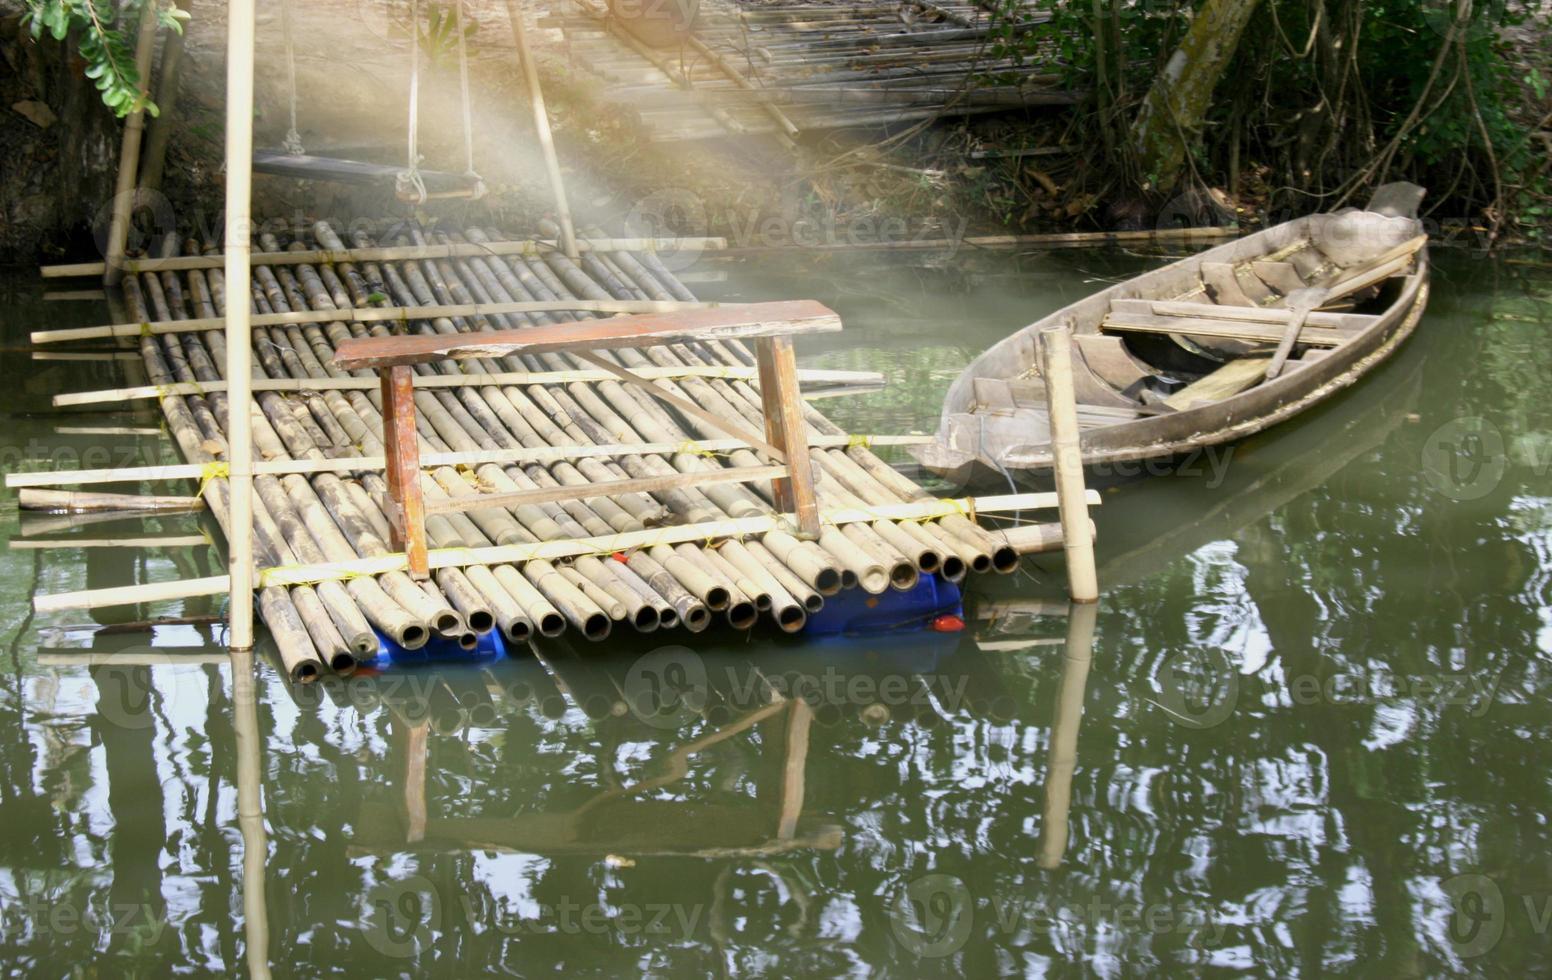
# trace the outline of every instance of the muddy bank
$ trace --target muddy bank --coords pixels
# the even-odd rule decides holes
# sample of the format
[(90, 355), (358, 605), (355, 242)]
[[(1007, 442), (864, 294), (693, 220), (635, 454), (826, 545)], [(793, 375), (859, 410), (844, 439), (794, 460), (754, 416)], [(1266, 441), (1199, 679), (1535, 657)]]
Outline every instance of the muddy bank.
[(22, 23), (20, 0), (0, 0), (0, 157), (0, 264), (31, 262), (39, 256), (80, 249), (102, 205), (112, 197), (119, 140), (119, 126), (82, 73), (84, 65), (64, 45), (35, 43)]

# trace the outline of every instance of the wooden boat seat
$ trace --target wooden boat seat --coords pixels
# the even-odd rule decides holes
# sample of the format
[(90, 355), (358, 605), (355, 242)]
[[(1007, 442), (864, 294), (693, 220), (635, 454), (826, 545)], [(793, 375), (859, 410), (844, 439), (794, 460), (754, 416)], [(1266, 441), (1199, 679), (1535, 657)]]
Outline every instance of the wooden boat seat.
[(1267, 357), (1244, 357), (1230, 362), (1213, 372), (1201, 378), (1165, 399), (1164, 404), (1178, 411), (1182, 411), (1219, 401), (1249, 389), (1261, 381), (1272, 358)]
[[(1175, 334), (1219, 340), (1234, 340), (1277, 344), (1286, 330), (1286, 322), (1237, 320), (1182, 316), (1166, 316), (1115, 311), (1105, 318), (1101, 329), (1117, 332)], [(1353, 335), (1353, 331), (1306, 324), (1298, 338), (1300, 344), (1330, 347), (1338, 346)]]
[[(1222, 307), (1208, 303), (1137, 299), (1120, 299), (1112, 301), (1112, 311), (1116, 313), (1286, 325), (1292, 317), (1292, 312), (1284, 307)], [(1306, 325), (1356, 333), (1368, 328), (1377, 320), (1377, 316), (1363, 314), (1315, 312), (1309, 315)]]

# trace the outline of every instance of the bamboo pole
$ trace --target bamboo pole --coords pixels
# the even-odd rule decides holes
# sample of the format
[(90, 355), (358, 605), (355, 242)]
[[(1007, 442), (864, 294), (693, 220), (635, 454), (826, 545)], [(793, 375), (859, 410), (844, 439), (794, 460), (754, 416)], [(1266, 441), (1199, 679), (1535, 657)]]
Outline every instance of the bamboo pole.
[(24, 510), (38, 510), (56, 513), (89, 513), (112, 512), (169, 513), (203, 510), (204, 502), (197, 497), (150, 496), (123, 494), (71, 492), (27, 489), (18, 494), (18, 506)]
[[(166, 152), (176, 118), (176, 106), (181, 78), (181, 67), (185, 44), (185, 30), (174, 30), (169, 35), (163, 49), (160, 67), (161, 71), (156, 93), (157, 115), (151, 122), (144, 152), (144, 165), (141, 171), (140, 186), (151, 191), (160, 190), (165, 164)], [(177, 0), (177, 7), (187, 13), (193, 0)]]
[[(347, 308), (263, 315), (254, 318), (253, 326), (273, 326), (341, 321), (405, 323), (413, 319), (433, 319), (443, 317), (487, 317), (502, 314), (578, 308), (593, 312), (624, 313), (673, 313), (696, 309), (715, 308), (716, 303), (652, 303), (607, 301), (580, 301), (580, 307), (556, 307), (551, 304), (501, 304), (485, 307), (474, 304), (419, 307), (415, 306)], [(36, 344), (118, 337), (136, 337), (148, 334), (193, 332), (217, 328), (224, 325), (209, 318), (114, 324), (33, 332), (29, 339)]]
[(544, 160), (561, 230), (561, 241), (566, 255), (576, 258), (579, 254), (572, 218), (549, 123), (537, 67), (529, 47), (521, 6), (517, 0), (507, 0), (506, 6), (531, 105), (536, 130)]
[[(519, 241), (501, 241), (483, 245), (378, 247), (355, 249), (320, 249), (277, 252), (254, 252), (251, 259), (255, 266), (376, 262), (498, 255), (535, 254), (565, 248), (555, 240), (530, 239)], [(709, 236), (682, 238), (665, 237), (647, 238), (642, 237), (576, 241), (578, 252), (598, 250), (663, 251), (724, 249), (729, 244), (725, 238)], [(121, 265), (122, 271), (134, 273), (222, 268), (223, 258), (218, 254), (157, 258), (125, 259)], [(39, 271), (44, 279), (88, 277), (103, 274), (107, 265), (102, 262), (44, 265)]]
[[(452, 374), (432, 376), (416, 382), (420, 389), (491, 385), (562, 384), (608, 380), (615, 376), (610, 371), (599, 369), (574, 371), (502, 372), (483, 374)], [(207, 394), (226, 390), (225, 380), (160, 386), (153, 385), (53, 395), (52, 403), (57, 407), (107, 403), (111, 404), (176, 395)], [(269, 378), (252, 381), (252, 391), (313, 392), (327, 390), (375, 390), (378, 386), (376, 379), (355, 377), (325, 378)], [(702, 365), (671, 368), (644, 368), (634, 373), (647, 380), (675, 380), (694, 377), (734, 378), (748, 380), (758, 377), (756, 368)], [(799, 383), (883, 384), (883, 376), (876, 372), (841, 370), (812, 369), (798, 371)]]
[[(784, 519), (772, 515), (713, 521), (600, 536), (472, 548), (432, 549), (428, 559), (431, 569), (485, 565), (545, 562), (586, 555), (609, 556), (654, 546), (779, 533)], [(954, 514), (996, 513), (1057, 507), (1056, 493), (1027, 493), (962, 499), (935, 500), (833, 510), (822, 514), (823, 522), (834, 525), (881, 520), (904, 521), (934, 520)], [(226, 575), (201, 579), (36, 596), (33, 606), (40, 613), (220, 594), (230, 590), (230, 580)], [(404, 571), (408, 566), (403, 554), (387, 554), (376, 557), (265, 569), (258, 576), (264, 586), (296, 586)], [(1087, 505), (1099, 505), (1099, 495), (1093, 490), (1085, 492)]]
[[(730, 438), (679, 442), (543, 446), (508, 449), (421, 453), (422, 469), (444, 466), (477, 466), (482, 464), (539, 463), (613, 457), (625, 454), (666, 454), (670, 453), (713, 454), (750, 447), (744, 440)], [(5, 475), (5, 487), (20, 488), (199, 479), (222, 470), (219, 465), (189, 463), (130, 467), (14, 473)], [(259, 460), (253, 465), (255, 476), (382, 471), (386, 462), (380, 454), (357, 457)], [(102, 504), (110, 509), (142, 509), (146, 503), (178, 509), (200, 509), (196, 498), (147, 498), (137, 495), (79, 494), (75, 497), (89, 502), (92, 497), (103, 497)], [(810, 446), (838, 448), (865, 442), (877, 446), (909, 446), (931, 442), (931, 436), (823, 436), (810, 436)], [(39, 510), (65, 506), (72, 498), (29, 497)]]
[(106, 539), (67, 538), (57, 539), (23, 539), (8, 541), (8, 547), (12, 550), (41, 550), (119, 548), (165, 548), (202, 546), (212, 543), (203, 535), (159, 536), (157, 537), (133, 537)]
[[(229, 415), (226, 423), (230, 492), (228, 531), (231, 614), (230, 646), (238, 651), (253, 647), (253, 511), (252, 436), (250, 419), (252, 342), (248, 303), (228, 303), (225, 313)], [(251, 231), (250, 224), (254, 63), (255, 0), (231, 0), (228, 7), (228, 53), (226, 107), (226, 200), (224, 274), (228, 283), (246, 283), (250, 276)]]
[(1094, 603), (1099, 596), (1088, 510), (1072, 373), (1070, 331), (1063, 326), (1042, 331), (1039, 338), (1043, 377), (1045, 382), (1055, 478), (1068, 576), (1069, 594), (1075, 603)]
[(158, 4), (142, 4), (136, 47), (135, 64), (139, 79), (138, 96), (140, 102), (126, 118), (122, 136), (117, 177), (108, 237), (106, 259), (102, 271), (107, 286), (115, 286), (123, 274), (122, 263), (127, 244), (129, 224), (135, 199), (136, 181), (145, 114), (143, 103), (149, 90), (157, 28)]

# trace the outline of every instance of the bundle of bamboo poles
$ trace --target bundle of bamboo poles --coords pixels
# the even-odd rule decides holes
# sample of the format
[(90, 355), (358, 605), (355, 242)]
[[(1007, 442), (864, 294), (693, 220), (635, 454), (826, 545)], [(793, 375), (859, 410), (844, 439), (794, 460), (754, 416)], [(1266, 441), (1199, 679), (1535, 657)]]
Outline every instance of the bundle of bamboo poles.
[(807, 4), (773, 3), (752, 10), (735, 3), (704, 2), (683, 58), (646, 45), (632, 32), (629, 19), (613, 15), (600, 0), (575, 0), (555, 22), (566, 31), (568, 56), (612, 84), (604, 99), (636, 112), (640, 121), (662, 139), (700, 139), (731, 134), (770, 133), (790, 140), (803, 131), (888, 124), (952, 113), (958, 115), (1024, 106), (1074, 103), (1079, 95), (1061, 88), (1053, 44), (1047, 57), (1032, 63), (1027, 52), (1009, 51), (1005, 43), (1049, 20), (1049, 12), (1005, 6), (999, 20), (977, 5), (928, 3), (859, 5), (826, 9)]
[[(1011, 571), (1018, 561), (1014, 548), (956, 514), (934, 522), (874, 521), (827, 527), (817, 541), (802, 541), (780, 528), (746, 540), (654, 546), (628, 554), (437, 569), (432, 582), (416, 582), (400, 571), (309, 585), (263, 587), (258, 606), (292, 678), (306, 682), (328, 668), (341, 673), (378, 648), (373, 627), (408, 649), (424, 645), (435, 632), (472, 647), (481, 632), (497, 629), (514, 642), (571, 628), (596, 641), (621, 622), (643, 631), (680, 625), (700, 632), (719, 614), (735, 628), (751, 628), (762, 614), (792, 633), (837, 590), (855, 584), (873, 593), (910, 588), (924, 572), (959, 580), (969, 569)], [(230, 291), (219, 269), (185, 267), (126, 275), (124, 293), (132, 315), (142, 321), (217, 318), (238, 296), (260, 314), (388, 306), (443, 306), (572, 300), (695, 301), (687, 289), (651, 253), (609, 252), (468, 255), (453, 251), (417, 259), (256, 266), (244, 294)], [(723, 435), (696, 417), (676, 413), (631, 383), (611, 379), (561, 383), (479, 384), (416, 389), (419, 434), (427, 453), (600, 445), (677, 445), (683, 451), (628, 453), (544, 462), (429, 467), (421, 477), (429, 501), (545, 487), (573, 487), (684, 472), (768, 465), (747, 448), (716, 455), (693, 450), (696, 441)], [(768, 483), (738, 483), (432, 514), (426, 528), (434, 548), (471, 548), (627, 532), (665, 525), (768, 515), (775, 511)], [(346, 561), (389, 553), (383, 474), (365, 462), (360, 470), (255, 477), (255, 553), (263, 567)], [(224, 334), (214, 329), (144, 335), (138, 343), (152, 383), (171, 387), (160, 403), (185, 459), (208, 466), (202, 495), (227, 534), (225, 391), (189, 388), (223, 381)], [(257, 460), (345, 460), (381, 456), (382, 404), (376, 390), (302, 385), (282, 390), (257, 390), (250, 411)], [(254, 380), (345, 378), (331, 362), (335, 344), (349, 337), (387, 334), (389, 322), (327, 320), (254, 327)], [(931, 499), (862, 445), (811, 450), (822, 507), (859, 507)], [(715, 415), (763, 431), (759, 393), (739, 378), (687, 377), (651, 382)], [(613, 352), (605, 360), (621, 368), (751, 365), (754, 358), (740, 343), (706, 342)], [(591, 366), (566, 354), (539, 354), (418, 366), (423, 376), (573, 370)], [(552, 311), (411, 319), (404, 328), (424, 334), (506, 329), (577, 318), (575, 313)], [(320, 222), (307, 240), (283, 242), (265, 234), (256, 244), (267, 251), (346, 248), (333, 228)], [(484, 244), (501, 239), (488, 230), (469, 229), (464, 235), (381, 243), (388, 245)], [(811, 435), (846, 435), (809, 405), (805, 418)], [(359, 248), (377, 245), (359, 233), (350, 244)]]

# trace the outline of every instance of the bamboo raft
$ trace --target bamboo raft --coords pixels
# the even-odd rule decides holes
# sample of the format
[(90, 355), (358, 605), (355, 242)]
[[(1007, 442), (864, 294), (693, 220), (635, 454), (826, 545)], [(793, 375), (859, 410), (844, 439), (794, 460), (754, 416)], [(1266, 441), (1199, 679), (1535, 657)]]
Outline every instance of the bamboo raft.
[(1006, 47), (1049, 19), (1049, 13), (1025, 9), (1016, 23), (995, 23), (985, 7), (960, 1), (829, 5), (793, 0), (756, 4), (711, 0), (701, 4), (695, 28), (672, 47), (652, 47), (633, 26), (659, 8), (644, 3), (634, 19), (610, 12), (604, 0), (572, 0), (564, 15), (545, 20), (562, 28), (573, 64), (605, 82), (604, 100), (631, 111), (658, 141), (681, 141), (765, 133), (790, 142), (804, 132), (869, 126), (1046, 105), (1072, 105), (1078, 94), (1061, 89), (1049, 65), (1033, 64)]
[[(875, 455), (867, 438), (850, 436), (806, 403), (803, 412), (824, 526), (817, 540), (802, 540), (773, 507), (771, 486), (755, 477), (682, 487), (681, 474), (768, 466), (752, 449), (569, 354), (544, 353), (418, 365), (415, 394), (433, 578), (416, 582), (389, 545), (381, 396), (366, 369), (349, 376), (334, 364), (335, 346), (352, 337), (474, 332), (584, 319), (618, 301), (694, 308), (698, 301), (653, 253), (586, 249), (574, 261), (558, 250), (511, 248), (489, 229), (381, 244), (356, 233), (351, 247), (408, 246), (409, 251), (348, 252), (332, 226), (319, 222), (302, 241), (260, 236), (261, 255), (326, 251), (333, 261), (255, 262), (245, 293), (253, 312), (254, 533), (259, 609), (291, 678), (306, 682), (329, 670), (345, 673), (380, 647), (373, 629), (412, 650), (439, 633), (470, 647), (492, 628), (514, 641), (571, 630), (600, 641), (619, 623), (644, 632), (678, 625), (698, 633), (718, 618), (747, 630), (764, 616), (790, 634), (839, 589), (855, 586), (874, 594), (911, 588), (923, 573), (958, 581), (969, 572), (1013, 572), (1020, 552), (1063, 547), (1060, 531), (1005, 538), (978, 527), (973, 513), (1056, 506), (1055, 493), (967, 501), (938, 501)], [(230, 539), (223, 314), (229, 294), (216, 248), (168, 240), (163, 256), (185, 255), (161, 270), (153, 260), (130, 263), (121, 285), (144, 366), (185, 466), (12, 476), (10, 486), (201, 477), (199, 494)], [(752, 354), (738, 341), (699, 341), (613, 352), (611, 362), (632, 371), (653, 371), (653, 384), (710, 413), (759, 427), (761, 400), (751, 378)], [(226, 592), (230, 584), (223, 577), (36, 597), (42, 612)], [(545, 502), (457, 511), (438, 502), (544, 489)], [(589, 487), (623, 482), (665, 489), (598, 496)], [(89, 336), (119, 336), (111, 325)]]

